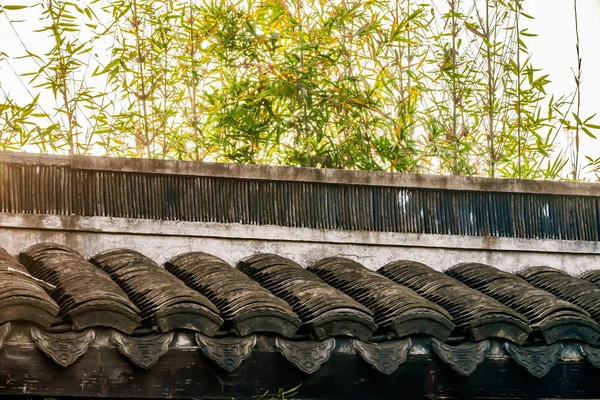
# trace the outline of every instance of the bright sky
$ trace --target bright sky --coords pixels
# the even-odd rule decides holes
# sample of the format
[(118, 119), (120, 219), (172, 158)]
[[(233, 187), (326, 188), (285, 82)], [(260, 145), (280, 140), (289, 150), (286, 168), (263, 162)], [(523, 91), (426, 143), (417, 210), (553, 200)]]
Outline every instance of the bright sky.
[[(525, 5), (525, 12), (536, 17), (535, 21), (527, 22), (531, 25), (530, 31), (539, 34), (537, 38), (530, 38), (528, 42), (535, 64), (549, 74), (552, 80), (550, 90), (554, 93), (572, 93), (574, 89), (574, 80), (571, 68), (576, 69), (577, 59), (575, 45), (575, 36), (572, 0), (526, 0)], [(582, 60), (583, 58), (582, 115), (587, 117), (597, 113), (596, 124), (600, 122), (600, 0), (577, 0)], [(584, 134), (580, 146), (586, 155), (596, 158), (600, 156), (600, 134), (597, 140), (593, 140)]]
[[(539, 34), (537, 38), (529, 38), (528, 45), (533, 57), (533, 63), (551, 76), (550, 91), (557, 95), (574, 93), (574, 81), (572, 69), (576, 67), (575, 37), (572, 0), (525, 0), (525, 12), (535, 16), (536, 20), (527, 22), (530, 31)], [(600, 0), (578, 0), (579, 24), (583, 63), (582, 116), (587, 117), (600, 112)], [(0, 62), (0, 87), (20, 101), (29, 101), (30, 97), (14, 73), (5, 62)], [(12, 56), (24, 55), (23, 47), (4, 16), (0, 15), (0, 53), (4, 52)], [(22, 18), (27, 21), (15, 25), (26, 46), (31, 49), (44, 48), (44, 44), (39, 35), (31, 32), (40, 26), (28, 21), (26, 12), (11, 13), (14, 18)], [(581, 146), (584, 154), (596, 158), (600, 156), (600, 134), (598, 140), (594, 140), (583, 134)], [(11, 65), (19, 72), (31, 70), (31, 66), (13, 60)], [(32, 4), (34, 0), (0, 0), (1, 5), (16, 4)], [(600, 114), (595, 120), (595, 124), (600, 124)], [(52, 110), (52, 103), (46, 107)]]

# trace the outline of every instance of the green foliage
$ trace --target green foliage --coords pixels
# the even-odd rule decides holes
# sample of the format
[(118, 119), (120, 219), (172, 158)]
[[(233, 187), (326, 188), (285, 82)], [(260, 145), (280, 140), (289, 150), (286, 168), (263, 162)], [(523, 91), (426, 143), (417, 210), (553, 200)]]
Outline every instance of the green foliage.
[(280, 388), (276, 394), (271, 394), (267, 392), (259, 396), (255, 396), (257, 400), (283, 400), (290, 399), (294, 396), (298, 394), (298, 391), (302, 384), (299, 385), (291, 389), (287, 390)]
[[(457, 0), (421, 2), (414, 0), (301, 0), (115, 0), (79, 2), (60, 0), (43, 0), (32, 6), (1, 5), (0, 12), (10, 16), (36, 11), (41, 19), (35, 34), (51, 37), (53, 46), (39, 55), (25, 49), (24, 57), (34, 62), (37, 69), (22, 73), (33, 101), (19, 105), (5, 93), (0, 108), (0, 148), (14, 150), (31, 150), (193, 160), (280, 164), (335, 168), (553, 179), (579, 179), (579, 131), (595, 138), (599, 125), (572, 108), (579, 96), (554, 98), (546, 89), (550, 78), (533, 65), (525, 41), (534, 34), (522, 28), (521, 21), (531, 17), (522, 13), (522, 0)], [(577, 154), (559, 151), (557, 144), (564, 133), (576, 132)], [(40, 96), (49, 93), (55, 106), (47, 113)], [(598, 171), (598, 159), (588, 158), (587, 171)], [(579, 94), (580, 70), (575, 77)]]

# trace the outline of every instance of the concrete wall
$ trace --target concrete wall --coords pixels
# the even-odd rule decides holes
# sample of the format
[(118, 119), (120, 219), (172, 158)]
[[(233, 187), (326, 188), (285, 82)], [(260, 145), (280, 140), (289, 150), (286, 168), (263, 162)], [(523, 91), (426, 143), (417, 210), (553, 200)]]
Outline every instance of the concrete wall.
[(479, 237), (375, 232), (339, 231), (285, 227), (167, 221), (98, 217), (54, 216), (23, 214), (0, 214), (0, 246), (15, 255), (28, 246), (42, 242), (54, 242), (67, 245), (89, 256), (108, 249), (125, 247), (137, 250), (161, 263), (173, 256), (187, 251), (204, 251), (220, 257), (233, 264), (243, 258), (259, 252), (276, 253), (290, 258), (305, 266), (321, 258), (331, 256), (342, 256), (354, 259), (375, 270), (393, 260), (408, 259), (425, 263), (441, 271), (461, 262), (482, 262), (509, 271), (516, 271), (526, 266), (547, 265), (562, 269), (572, 274), (577, 274), (585, 270), (600, 268), (600, 242), (588, 242)]

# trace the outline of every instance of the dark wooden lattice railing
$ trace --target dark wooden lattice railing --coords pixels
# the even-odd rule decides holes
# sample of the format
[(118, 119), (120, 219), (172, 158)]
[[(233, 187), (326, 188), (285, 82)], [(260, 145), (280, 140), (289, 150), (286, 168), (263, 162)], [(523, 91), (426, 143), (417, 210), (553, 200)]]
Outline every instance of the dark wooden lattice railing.
[(149, 160), (115, 159), (79, 156), (45, 156), (16, 153), (0, 153), (0, 211), (10, 213), (98, 216), (283, 226), (325, 229), (556, 239), (595, 241), (600, 239), (600, 185), (553, 182), (534, 182), (477, 178), (423, 176), (369, 172), (184, 162)]

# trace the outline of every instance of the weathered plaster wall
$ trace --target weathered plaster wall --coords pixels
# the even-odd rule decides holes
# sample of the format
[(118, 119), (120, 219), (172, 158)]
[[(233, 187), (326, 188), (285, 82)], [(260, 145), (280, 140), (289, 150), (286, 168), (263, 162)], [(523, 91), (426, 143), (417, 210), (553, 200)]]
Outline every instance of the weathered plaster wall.
[(0, 214), (0, 245), (13, 254), (17, 254), (23, 249), (33, 244), (43, 242), (56, 242), (73, 247), (88, 257), (104, 250), (123, 247), (137, 250), (161, 263), (173, 256), (188, 251), (204, 251), (218, 256), (233, 264), (243, 258), (259, 252), (276, 253), (290, 258), (304, 265), (329, 256), (343, 256), (357, 260), (372, 269), (376, 269), (393, 260), (406, 259), (423, 262), (441, 271), (461, 262), (480, 262), (492, 265), (508, 271), (515, 271), (525, 266), (548, 265), (576, 274), (588, 269), (600, 269), (600, 242), (585, 242), (435, 235), (345, 231), (330, 231), (314, 229), (232, 224), (220, 224), (96, 217), (48, 216), (17, 214)]

